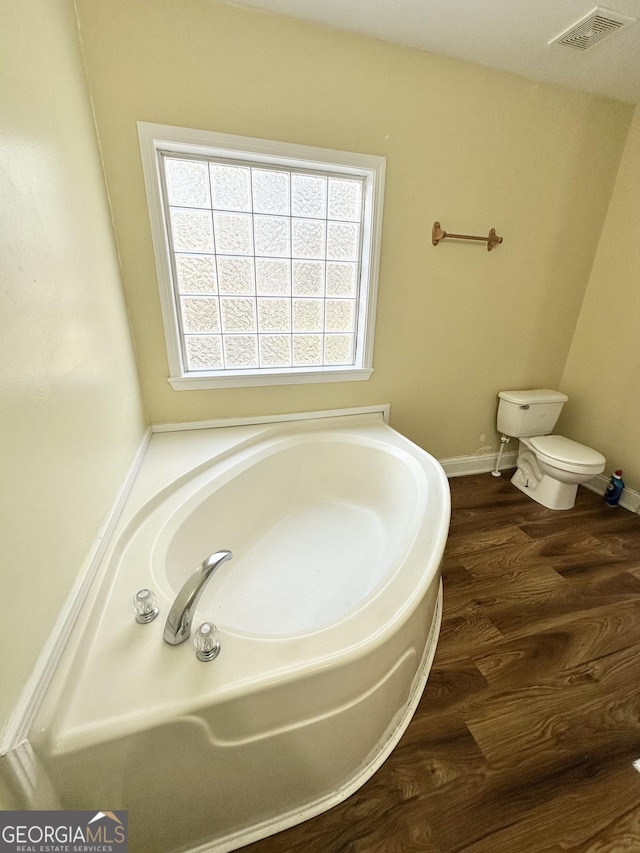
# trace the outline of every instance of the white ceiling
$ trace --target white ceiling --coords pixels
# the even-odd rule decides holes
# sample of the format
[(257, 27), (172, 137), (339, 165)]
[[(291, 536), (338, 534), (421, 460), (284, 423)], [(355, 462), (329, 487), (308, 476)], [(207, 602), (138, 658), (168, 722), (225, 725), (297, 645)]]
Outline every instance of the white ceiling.
[[(407, 46), (520, 74), (538, 80), (563, 84), (635, 104), (640, 104), (640, 22), (617, 30), (585, 51), (548, 43), (597, 7), (593, 0), (232, 0), (233, 5), (255, 8), (363, 34)], [(640, 20), (640, 0), (605, 0), (604, 9)]]

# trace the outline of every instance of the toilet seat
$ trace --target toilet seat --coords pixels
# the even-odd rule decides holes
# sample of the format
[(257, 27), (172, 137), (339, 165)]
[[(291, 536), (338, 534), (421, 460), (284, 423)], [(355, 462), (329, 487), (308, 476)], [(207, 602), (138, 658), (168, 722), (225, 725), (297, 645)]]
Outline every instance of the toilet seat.
[(539, 459), (551, 466), (575, 473), (589, 473), (596, 474), (602, 471), (606, 463), (605, 457), (594, 449), (559, 435), (543, 435), (529, 438), (529, 442)]

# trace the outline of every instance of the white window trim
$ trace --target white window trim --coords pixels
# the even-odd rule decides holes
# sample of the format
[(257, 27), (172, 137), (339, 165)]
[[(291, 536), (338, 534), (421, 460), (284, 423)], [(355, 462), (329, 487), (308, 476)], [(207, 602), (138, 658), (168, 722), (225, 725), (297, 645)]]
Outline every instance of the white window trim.
[[(373, 352), (386, 159), (382, 157), (211, 132), (144, 122), (137, 122), (138, 131), (165, 334), (170, 373), (168, 381), (175, 390), (367, 380), (373, 372)], [(166, 236), (165, 210), (160, 189), (159, 151), (217, 156), (246, 157), (254, 162), (296, 167), (312, 165), (330, 167), (333, 172), (357, 173), (365, 178), (363, 239), (361, 265), (361, 283), (366, 289), (362, 296), (367, 310), (360, 312), (356, 338), (364, 345), (358, 366), (298, 368), (290, 371), (286, 368), (256, 371), (232, 370), (205, 372), (187, 372), (183, 366), (176, 302), (171, 273), (171, 263)]]

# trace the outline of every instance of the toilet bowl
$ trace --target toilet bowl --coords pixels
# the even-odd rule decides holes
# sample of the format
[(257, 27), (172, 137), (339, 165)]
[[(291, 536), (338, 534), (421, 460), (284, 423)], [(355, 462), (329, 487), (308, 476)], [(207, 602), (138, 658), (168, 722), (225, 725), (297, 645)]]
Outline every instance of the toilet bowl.
[(517, 469), (511, 480), (516, 487), (542, 505), (550, 509), (560, 510), (571, 509), (575, 504), (578, 485), (585, 482), (603, 471), (605, 466), (605, 459), (598, 451), (562, 436), (555, 435), (520, 438)]
[(519, 438), (519, 451), (517, 461), (517, 469), (511, 481), (517, 488), (537, 502), (550, 509), (565, 510), (574, 507), (578, 485), (585, 482), (603, 471), (606, 463), (605, 457), (598, 451), (563, 436), (550, 434), (568, 397), (560, 392), (547, 389), (522, 391), (505, 391), (499, 393), (498, 430), (506, 436)]

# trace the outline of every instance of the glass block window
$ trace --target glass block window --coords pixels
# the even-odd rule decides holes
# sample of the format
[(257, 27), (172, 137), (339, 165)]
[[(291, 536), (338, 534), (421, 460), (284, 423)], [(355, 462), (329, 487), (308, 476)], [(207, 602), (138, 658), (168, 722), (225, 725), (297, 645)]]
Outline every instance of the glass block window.
[[(375, 306), (374, 206), (375, 170), (336, 162), (321, 162), (244, 150), (245, 145), (207, 151), (185, 144), (167, 144), (154, 139), (156, 200), (150, 190), (149, 174), (145, 171), (167, 337), (173, 387), (183, 387), (219, 387), (226, 384), (261, 384), (272, 382), (366, 378), (371, 372), (373, 319)], [(294, 148), (299, 155), (300, 146), (284, 146), (285, 156)], [(140, 133), (144, 164), (146, 151)]]
[(363, 218), (363, 178), (251, 165), (236, 165), (209, 159), (163, 154), (162, 159), (170, 247), (186, 367), (189, 372), (219, 370), (291, 369), (355, 364), (361, 241)]

